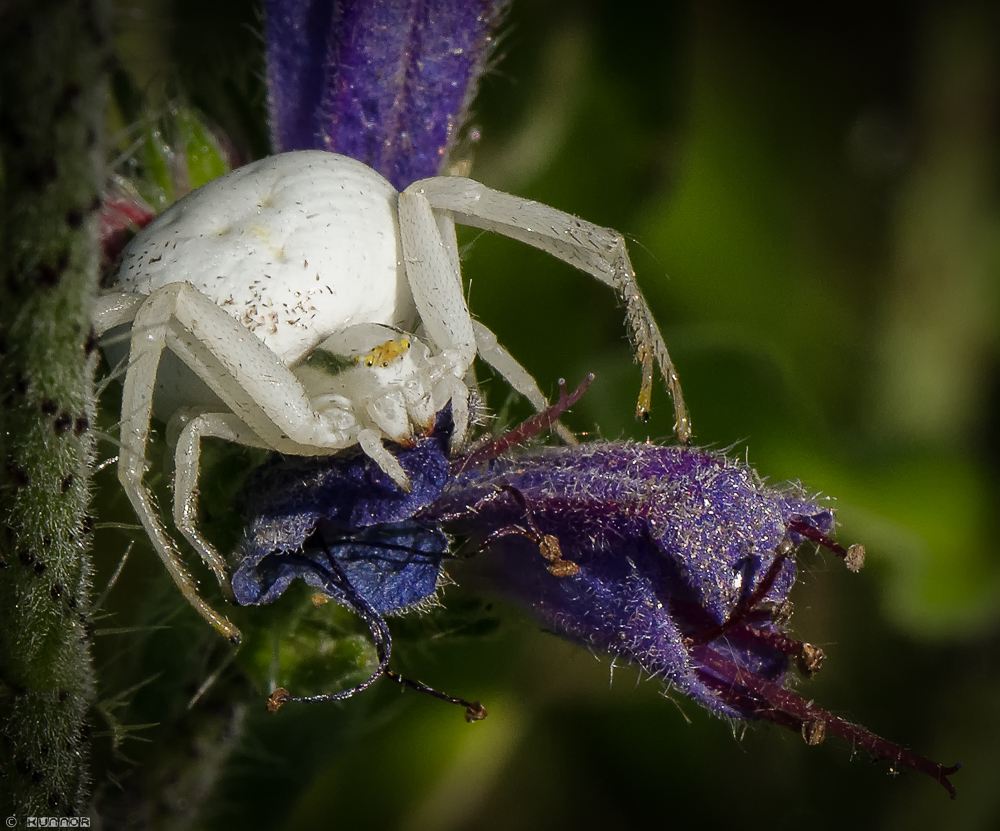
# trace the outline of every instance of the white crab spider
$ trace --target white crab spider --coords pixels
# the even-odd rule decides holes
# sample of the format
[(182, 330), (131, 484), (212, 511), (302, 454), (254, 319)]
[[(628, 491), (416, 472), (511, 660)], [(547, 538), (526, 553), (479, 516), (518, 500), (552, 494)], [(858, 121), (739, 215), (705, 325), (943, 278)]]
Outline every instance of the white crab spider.
[[(398, 462), (382, 445), (383, 437), (404, 442), (429, 427), (435, 413), (451, 401), (457, 427), (453, 444), (462, 442), (468, 419), (468, 388), (464, 381), (477, 353), (540, 411), (548, 405), (533, 379), (470, 314), (464, 300), (454, 226), (456, 222), (496, 232), (536, 246), (593, 275), (616, 290), (624, 302), (643, 377), (637, 414), (644, 415), (649, 406), (654, 361), (658, 364), (674, 399), (678, 435), (685, 441), (691, 432), (675, 373), (661, 335), (636, 284), (622, 236), (558, 210), (492, 190), (469, 179), (440, 177), (418, 181), (402, 192), (361, 162), (323, 151), (301, 151), (265, 158), (210, 182), (171, 207), (136, 237), (124, 252), (115, 291), (99, 297), (93, 324), (109, 352), (131, 332), (122, 408), (119, 478), (160, 558), (185, 596), (220, 632), (236, 642), (239, 630), (201, 599), (159, 517), (143, 479), (151, 414), (168, 422), (168, 436), (175, 444), (174, 523), (228, 590), (225, 561), (196, 528), (196, 493), (200, 440), (207, 436), (298, 455), (330, 454), (357, 445), (403, 488), (409, 484)], [(352, 368), (337, 373), (323, 356), (354, 357)], [(384, 327), (413, 332), (418, 322), (429, 346)]]

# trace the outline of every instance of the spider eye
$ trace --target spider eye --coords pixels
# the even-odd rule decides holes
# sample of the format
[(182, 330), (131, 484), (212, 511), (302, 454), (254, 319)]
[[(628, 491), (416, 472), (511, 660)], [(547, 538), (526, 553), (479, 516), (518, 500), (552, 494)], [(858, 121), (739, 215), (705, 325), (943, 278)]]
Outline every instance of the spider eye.
[(375, 364), (374, 363), (373, 359), (369, 358), (365, 361), (367, 367), (371, 367)]

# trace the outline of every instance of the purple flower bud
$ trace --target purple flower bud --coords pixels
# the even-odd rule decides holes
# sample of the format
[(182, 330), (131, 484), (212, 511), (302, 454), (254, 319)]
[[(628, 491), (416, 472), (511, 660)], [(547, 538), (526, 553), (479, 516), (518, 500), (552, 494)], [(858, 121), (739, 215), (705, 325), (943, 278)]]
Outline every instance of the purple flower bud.
[(371, 166), (401, 190), (414, 181), (439, 174), (457, 138), (493, 45), (493, 34), (501, 18), (506, 0), (487, 0), (415, 2), (411, 0), (379, 0), (375, 2), (336, 3), (331, 0), (265, 0), (265, 22), (268, 62), (267, 76), (274, 152), (319, 148), (350, 156)]
[[(630, 660), (715, 712), (732, 717), (754, 717), (756, 708), (719, 690), (719, 678), (698, 656), (712, 649), (740, 668), (780, 683), (788, 667), (788, 652), (770, 642), (781, 638), (768, 610), (784, 606), (796, 573), (791, 553), (803, 537), (788, 527), (794, 519), (825, 533), (834, 525), (831, 510), (808, 502), (798, 491), (768, 489), (751, 469), (719, 455), (689, 448), (615, 442), (547, 449), (494, 461), (487, 472), (462, 474), (423, 516), (447, 521), (451, 526), (489, 541), (503, 556), (502, 575), (507, 588), (556, 631)], [(539, 553), (539, 542), (547, 537), (557, 541), (561, 562), (574, 563), (577, 571), (559, 577), (568, 567), (553, 569), (551, 561)]]

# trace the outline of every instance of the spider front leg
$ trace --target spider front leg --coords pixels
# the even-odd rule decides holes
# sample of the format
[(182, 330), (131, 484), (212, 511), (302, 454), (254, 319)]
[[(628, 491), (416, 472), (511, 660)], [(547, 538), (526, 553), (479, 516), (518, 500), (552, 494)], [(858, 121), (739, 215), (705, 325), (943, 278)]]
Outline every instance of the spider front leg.
[(165, 347), (170, 312), (160, 303), (153, 303), (152, 298), (140, 308), (133, 322), (132, 346), (124, 386), (121, 431), (121, 446), (118, 470), (120, 482), (153, 546), (168, 572), (186, 599), (206, 620), (232, 643), (239, 643), (241, 636), (238, 629), (223, 615), (211, 608), (198, 594), (196, 582), (187, 571), (173, 542), (167, 534), (154, 507), (152, 497), (142, 481), (145, 468), (145, 449), (148, 442), (154, 383), (161, 353)]
[(428, 202), (421, 194), (411, 193), (407, 190), (399, 195), (398, 208), (400, 235), (408, 284), (425, 331), (438, 351), (431, 360), (434, 373), (435, 407), (440, 410), (451, 399), (453, 408), (465, 421), (456, 418), (456, 432), (452, 437), (452, 447), (457, 449), (464, 437), (464, 429), (468, 419), (468, 391), (461, 380), (472, 365), (477, 351), (476, 339), (470, 314), (463, 296), (460, 275), (457, 271), (457, 254), (444, 241), (436, 218)]
[[(525, 397), (538, 412), (542, 412), (550, 406), (533, 377), (499, 343), (492, 331), (477, 321), (471, 320), (477, 354), (508, 382), (513, 389)], [(449, 212), (433, 211), (429, 203), (416, 205), (417, 210), (425, 211), (431, 210), (448, 262), (448, 270), (464, 299), (464, 288), (462, 282), (460, 261), (453, 217)], [(569, 443), (575, 443), (575, 438), (566, 431), (562, 438)]]
[[(324, 455), (351, 445), (356, 438), (313, 410), (300, 383), (275, 353), (215, 303), (187, 284), (173, 283), (153, 292), (142, 305), (133, 321), (129, 363), (123, 391), (119, 479), (158, 555), (187, 600), (221, 633), (236, 643), (240, 634), (234, 625), (198, 596), (196, 583), (188, 573), (153, 504), (152, 497), (143, 480), (155, 382), (162, 351), (169, 349), (210, 388), (252, 433), (254, 444), (297, 455)], [(220, 566), (208, 556), (207, 561), (218, 575)]]
[[(175, 470), (173, 516), (175, 525), (215, 575), (228, 600), (232, 600), (232, 591), (224, 557), (215, 548), (198, 529), (198, 501), (197, 486), (200, 468), (201, 439), (214, 438), (246, 446), (268, 448), (236, 415), (224, 413), (200, 413), (187, 419), (180, 430), (174, 449), (174, 466)], [(168, 425), (168, 436), (173, 433), (180, 413)]]
[[(501, 346), (488, 328), (472, 319), (465, 301), (453, 218), (449, 212), (435, 210), (424, 196), (410, 188), (399, 195), (398, 210), (400, 230), (408, 281), (425, 329), (441, 351), (452, 345), (457, 348), (451, 371), (456, 374), (469, 368), (477, 353), (540, 413), (550, 406), (533, 377)], [(567, 444), (577, 443), (571, 433), (560, 424), (554, 429)], [(454, 440), (453, 447), (460, 447), (460, 441)], [(438, 360), (448, 360), (447, 352)]]
[(638, 417), (647, 418), (650, 406), (654, 362), (658, 365), (672, 397), (675, 411), (675, 430), (681, 443), (689, 443), (691, 426), (677, 375), (659, 329), (636, 282), (623, 237), (615, 231), (598, 226), (539, 203), (495, 191), (472, 180), (455, 177), (438, 177), (415, 182), (400, 196), (422, 197), (433, 211), (450, 211), (456, 222), (501, 234), (535, 246), (590, 274), (614, 289), (624, 301), (629, 329), (635, 344), (637, 362), (641, 364), (643, 377), (636, 412)]
[(100, 295), (95, 299), (94, 308), (92, 312), (92, 321), (95, 331), (95, 335), (99, 337), (110, 329), (122, 324), (131, 323), (146, 299), (144, 295), (137, 294), (133, 292), (108, 292)]

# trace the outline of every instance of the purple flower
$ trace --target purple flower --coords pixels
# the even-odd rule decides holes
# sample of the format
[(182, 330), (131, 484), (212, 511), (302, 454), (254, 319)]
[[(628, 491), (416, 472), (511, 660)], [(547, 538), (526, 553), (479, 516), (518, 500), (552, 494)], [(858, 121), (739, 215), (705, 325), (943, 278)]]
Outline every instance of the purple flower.
[(506, 0), (381, 0), (377, 2), (338, 3), (333, 0), (265, 0), (265, 21), (268, 61), (267, 75), (273, 150), (277, 152), (306, 149), (328, 150), (358, 159), (381, 173), (399, 190), (415, 181), (441, 173), (474, 97), (476, 81), (486, 65)]
[[(804, 538), (793, 528), (808, 525), (824, 534), (833, 527), (831, 510), (808, 502), (797, 491), (768, 489), (751, 469), (722, 456), (691, 448), (600, 441), (566, 448), (548, 448), (494, 461), (487, 471), (463, 473), (422, 516), (486, 540), (503, 555), (502, 579), (507, 589), (557, 632), (628, 659), (711, 710), (730, 717), (754, 717), (758, 708), (726, 693), (724, 679), (701, 658), (706, 651), (716, 652), (737, 668), (780, 683), (788, 668), (789, 641), (772, 620), (772, 610), (782, 608), (796, 576), (792, 551)], [(538, 549), (545, 539), (558, 548), (558, 559)]]
[[(587, 384), (503, 438), (450, 462), (445, 455), (451, 424), (445, 413), (432, 434), (396, 454), (415, 485), (411, 494), (402, 494), (368, 457), (278, 460), (257, 479), (248, 534), (238, 550), (234, 590), (240, 603), (271, 602), (297, 575), (359, 612), (374, 634), (380, 666), (368, 681), (350, 690), (306, 701), (348, 697), (387, 672), (391, 643), (383, 616), (433, 595), (449, 548), (442, 527), (493, 551), (501, 584), (555, 632), (622, 657), (723, 717), (770, 720), (801, 732), (808, 743), (817, 745), (828, 731), (895, 764), (927, 773), (955, 795), (948, 778), (958, 767), (947, 768), (908, 751), (803, 700), (783, 686), (795, 657), (801, 674), (812, 675), (822, 663), (822, 651), (787, 635), (787, 597), (795, 578), (794, 550), (807, 539), (839, 553), (854, 571), (862, 566), (863, 548), (844, 549), (827, 536), (835, 525), (832, 511), (807, 499), (798, 487), (770, 488), (748, 467), (721, 454), (683, 447), (605, 441), (508, 455), (509, 450), (554, 421), (580, 396)], [(280, 689), (275, 707), (292, 697)]]

